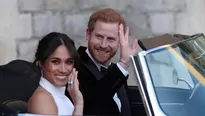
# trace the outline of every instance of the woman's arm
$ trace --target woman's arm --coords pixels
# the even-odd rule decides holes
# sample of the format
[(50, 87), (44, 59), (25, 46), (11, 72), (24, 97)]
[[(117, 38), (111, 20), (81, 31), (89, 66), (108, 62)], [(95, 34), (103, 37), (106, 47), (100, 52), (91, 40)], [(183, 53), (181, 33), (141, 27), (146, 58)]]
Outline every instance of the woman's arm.
[(57, 106), (56, 105), (52, 96), (48, 93), (40, 91), (39, 91), (35, 93), (34, 94), (31, 98), (28, 103), (28, 111), (29, 113), (38, 114), (56, 115), (58, 114)]
[(82, 115), (83, 115), (83, 104), (82, 106), (78, 105), (80, 106), (73, 106), (75, 107), (73, 112), (73, 116), (78, 116), (79, 114), (79, 116)]
[(70, 95), (74, 105), (74, 109), (73, 114), (74, 116), (79, 115), (83, 115), (83, 112), (84, 102), (82, 94), (79, 89), (79, 83), (77, 78), (78, 72), (78, 70), (77, 72), (75, 68), (74, 68), (69, 76), (68, 80), (74, 82), (72, 83), (68, 83), (67, 90)]

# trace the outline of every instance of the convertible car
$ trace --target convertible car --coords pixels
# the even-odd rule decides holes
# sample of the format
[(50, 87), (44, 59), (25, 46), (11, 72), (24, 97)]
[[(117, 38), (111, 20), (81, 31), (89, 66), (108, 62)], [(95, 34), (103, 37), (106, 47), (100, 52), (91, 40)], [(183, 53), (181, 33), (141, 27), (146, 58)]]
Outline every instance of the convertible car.
[[(205, 106), (205, 77), (205, 36), (203, 34), (199, 34), (191, 36), (176, 35), (168, 39), (171, 40), (160, 40), (164, 42), (153, 42), (146, 40), (142, 40), (139, 42), (141, 47), (144, 49), (136, 56), (132, 56), (133, 67), (135, 70), (138, 83), (138, 88), (140, 92), (145, 109), (147, 115), (152, 116), (201, 116), (205, 115), (205, 110), (203, 109)], [(162, 44), (159, 46), (156, 44)]]
[[(131, 105), (131, 109), (133, 116), (201, 116), (205, 115), (205, 110), (202, 109), (205, 107), (205, 77), (205, 36), (202, 34), (198, 34), (190, 36), (186, 35), (175, 34), (175, 35), (167, 34), (147, 39), (142, 39), (138, 41), (139, 46), (143, 49), (135, 56), (131, 56), (132, 68), (134, 69), (135, 77), (137, 80), (137, 86), (128, 86), (128, 92), (129, 98)], [(38, 85), (39, 80), (34, 77), (39, 76), (39, 74), (34, 64), (24, 61), (20, 60), (16, 60), (0, 67), (0, 115), (9, 116), (25, 116), (38, 115), (36, 114), (30, 114), (26, 112), (27, 102), (29, 98)], [(9, 81), (6, 79), (10, 79), (9, 83), (3, 83)]]

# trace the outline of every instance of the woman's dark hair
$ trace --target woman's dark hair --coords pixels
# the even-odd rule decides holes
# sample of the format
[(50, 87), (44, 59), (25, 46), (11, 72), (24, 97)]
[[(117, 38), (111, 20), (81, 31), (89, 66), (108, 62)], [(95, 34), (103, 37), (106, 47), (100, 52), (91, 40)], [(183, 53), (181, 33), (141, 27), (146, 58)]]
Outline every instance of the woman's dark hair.
[(74, 62), (74, 66), (76, 69), (79, 64), (80, 58), (80, 57), (75, 47), (75, 44), (73, 40), (65, 34), (56, 32), (52, 32), (50, 33), (41, 39), (39, 42), (35, 56), (34, 64), (35, 63), (38, 61), (43, 65), (48, 57), (61, 45), (65, 45), (69, 52), (75, 63)]

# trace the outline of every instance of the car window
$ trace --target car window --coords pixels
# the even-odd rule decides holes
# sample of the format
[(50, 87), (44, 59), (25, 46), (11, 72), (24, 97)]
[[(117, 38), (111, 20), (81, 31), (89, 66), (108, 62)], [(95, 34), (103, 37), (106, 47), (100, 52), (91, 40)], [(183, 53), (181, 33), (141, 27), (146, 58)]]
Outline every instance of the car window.
[[(168, 45), (158, 49), (154, 49), (147, 52), (142, 55), (144, 56), (141, 60), (143, 63), (143, 58), (146, 62), (146, 65), (142, 65), (144, 70), (143, 74), (149, 76), (145, 76), (147, 84), (151, 84), (151, 86), (147, 86), (147, 89), (149, 89), (149, 98), (151, 99), (152, 105), (156, 107), (156, 106), (160, 107), (161, 111), (166, 114), (170, 116), (191, 116), (195, 115), (200, 116), (205, 114), (205, 110), (203, 109), (205, 106), (205, 98), (204, 100), (205, 92), (205, 36), (201, 36), (189, 39), (178, 43), (173, 45)], [(150, 77), (151, 82), (147, 81)], [(156, 98), (152, 99), (150, 98), (154, 96)], [(157, 108), (153, 108), (154, 111)], [(153, 86), (153, 90), (151, 89)], [(154, 90), (154, 94), (152, 93)]]
[[(146, 59), (151, 76), (155, 87), (169, 87), (185, 89), (191, 89), (190, 85), (191, 86), (194, 86), (194, 83), (189, 73), (189, 72), (184, 65), (177, 60), (168, 50), (163, 50), (161, 51), (146, 55)], [(176, 78), (180, 78), (186, 80), (186, 82), (185, 81), (181, 81), (175, 82), (177, 81)], [(180, 54), (181, 54), (179, 48), (173, 48)], [(189, 84), (187, 84), (188, 81)]]

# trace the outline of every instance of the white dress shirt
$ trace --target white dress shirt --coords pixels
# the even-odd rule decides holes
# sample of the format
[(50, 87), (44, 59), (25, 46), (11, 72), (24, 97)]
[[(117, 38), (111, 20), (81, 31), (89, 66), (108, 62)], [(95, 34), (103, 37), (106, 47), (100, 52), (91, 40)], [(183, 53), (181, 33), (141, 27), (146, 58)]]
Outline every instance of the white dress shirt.
[[(91, 55), (88, 49), (86, 49), (86, 52), (91, 59), (97, 67), (100, 72), (100, 68), (101, 66), (107, 68), (109, 67), (107, 67), (102, 65), (96, 62), (92, 56)], [(117, 105), (119, 109), (120, 112), (121, 110), (121, 102), (117, 95), (117, 93), (116, 92), (114, 96), (113, 97), (113, 98)], [(122, 73), (126, 76), (128, 75), (128, 73), (118, 62), (117, 64), (118, 68), (120, 69)], [(111, 61), (110, 64), (108, 65), (111, 65)]]

